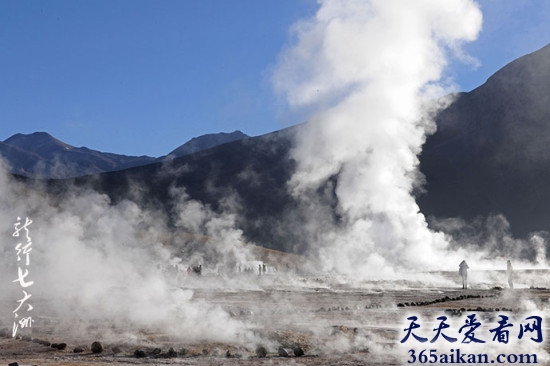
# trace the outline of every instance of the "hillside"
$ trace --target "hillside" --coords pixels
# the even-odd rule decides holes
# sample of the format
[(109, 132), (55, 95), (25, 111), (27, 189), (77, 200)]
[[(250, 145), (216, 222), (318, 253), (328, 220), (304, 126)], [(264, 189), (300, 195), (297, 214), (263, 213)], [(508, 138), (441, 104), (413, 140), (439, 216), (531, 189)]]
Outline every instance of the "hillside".
[(542, 230), (550, 231), (550, 144), (550, 45), (538, 51), (520, 58), (507, 65), (490, 77), (485, 84), (470, 92), (460, 94), (456, 101), (440, 114), (437, 119), (438, 132), (428, 138), (421, 156), (421, 169), (427, 180), (426, 193), (417, 199), (423, 213), (439, 217), (459, 217), (469, 220), (493, 214), (502, 214), (509, 220), (513, 232), (520, 237), (532, 232)]

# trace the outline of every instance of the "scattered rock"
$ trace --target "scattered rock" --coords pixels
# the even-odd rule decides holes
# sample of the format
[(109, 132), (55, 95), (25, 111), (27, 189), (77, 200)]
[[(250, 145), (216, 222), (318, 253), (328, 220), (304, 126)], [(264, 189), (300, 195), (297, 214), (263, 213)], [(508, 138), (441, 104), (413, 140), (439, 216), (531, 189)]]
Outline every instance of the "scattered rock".
[(97, 354), (102, 353), (104, 349), (102, 344), (98, 341), (94, 341), (91, 346), (91, 349), (92, 353)]
[(121, 353), (122, 351), (122, 349), (118, 346), (116, 346), (112, 348), (112, 352), (115, 354)]
[(17, 362), (13, 362), (13, 363), (8, 364), (8, 366), (19, 366)]
[(154, 355), (158, 355), (162, 353), (162, 350), (159, 348), (155, 348), (151, 353)]
[(49, 341), (43, 340), (38, 339), (37, 341), (36, 339), (36, 343), (40, 344), (44, 346), (49, 347), (51, 346), (51, 343)]
[(32, 336), (28, 335), (25, 335), (21, 338), (25, 341), (31, 341), (33, 340)]
[(146, 355), (144, 351), (139, 349), (138, 349), (134, 351), (134, 356), (137, 358), (142, 358), (146, 357)]
[(333, 326), (330, 334), (333, 335), (335, 335), (343, 333), (347, 335), (351, 335), (359, 333), (358, 332), (358, 328), (350, 328), (345, 326), (339, 325), (341, 326)]
[(185, 348), (182, 348), (179, 352), (179, 356), (186, 356), (189, 352), (189, 350)]
[(67, 344), (65, 343), (60, 343), (54, 348), (57, 348), (59, 350), (65, 350), (67, 346)]
[(256, 348), (256, 354), (259, 358), (263, 358), (267, 357), (267, 351), (265, 347), (261, 346), (260, 346)]
[(49, 347), (53, 348), (57, 348), (58, 344), (57, 343), (53, 343), (49, 345), (51, 346)]
[(221, 355), (221, 353), (219, 349), (215, 349), (212, 354), (215, 357), (220, 357)]
[(281, 357), (290, 357), (290, 355), (288, 351), (284, 348), (281, 345), (278, 350), (278, 355)]
[(73, 353), (80, 353), (84, 352), (84, 349), (82, 347), (78, 346), (73, 349)]
[(294, 355), (297, 357), (300, 357), (305, 355), (304, 351), (301, 347), (297, 346), (293, 348)]
[(172, 346), (168, 351), (167, 353), (167, 357), (174, 358), (172, 357), (177, 357), (178, 355), (178, 354), (174, 349)]

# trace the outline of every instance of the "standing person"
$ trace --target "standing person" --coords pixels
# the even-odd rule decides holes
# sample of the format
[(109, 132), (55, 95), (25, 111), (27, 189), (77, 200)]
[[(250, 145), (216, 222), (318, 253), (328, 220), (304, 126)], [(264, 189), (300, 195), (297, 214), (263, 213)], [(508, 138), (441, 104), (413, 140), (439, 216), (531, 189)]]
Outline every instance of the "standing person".
[(462, 283), (463, 289), (467, 289), (467, 270), (470, 268), (464, 259), (460, 264), (459, 267), (459, 273), (462, 279)]
[(514, 288), (513, 283), (513, 268), (510, 260), (508, 260), (507, 263), (507, 277), (508, 283), (510, 288)]

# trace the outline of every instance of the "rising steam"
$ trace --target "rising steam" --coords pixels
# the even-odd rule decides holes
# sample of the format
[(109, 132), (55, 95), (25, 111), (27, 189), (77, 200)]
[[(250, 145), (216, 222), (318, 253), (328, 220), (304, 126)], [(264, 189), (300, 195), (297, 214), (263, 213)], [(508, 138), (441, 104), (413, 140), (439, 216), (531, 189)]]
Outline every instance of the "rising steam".
[[(206, 339), (230, 342), (245, 340), (238, 335), (246, 335), (245, 325), (232, 318), (221, 308), (193, 299), (193, 291), (181, 289), (184, 271), (176, 271), (174, 265), (185, 266), (219, 258), (225, 254), (244, 255), (239, 231), (232, 228), (231, 216), (214, 215), (206, 208), (188, 199), (184, 191), (173, 189), (171, 193), (174, 200), (179, 200), (175, 214), (179, 216), (177, 224), (185, 229), (175, 231), (167, 226), (166, 215), (159, 211), (141, 208), (137, 203), (126, 200), (114, 205), (107, 196), (88, 189), (70, 187), (61, 198), (42, 193), (43, 187), (37, 183), (31, 189), (6, 174), (2, 165), (0, 171), (0, 213), (2, 245), (0, 252), (0, 305), (0, 327), (11, 327), (14, 316), (12, 312), (22, 291), (11, 282), (17, 277), (16, 243), (12, 237), (13, 225), (17, 216), (29, 217), (34, 221), (30, 227), (33, 244), (29, 268), (29, 277), (35, 284), (28, 289), (34, 302), (35, 327), (43, 326), (41, 317), (54, 316), (60, 319), (58, 326), (67, 328), (73, 336), (83, 336), (90, 333), (88, 326), (103, 324), (99, 339), (119, 342), (137, 339), (134, 332), (140, 329), (157, 330), (183, 340), (194, 341)], [(213, 235), (208, 241), (201, 239), (200, 248), (193, 251), (196, 258), (185, 257), (178, 243), (190, 246), (206, 235)], [(111, 329), (129, 333), (125, 335), (111, 333)], [(180, 232), (188, 234), (182, 240)], [(216, 240), (223, 235), (224, 242)]]
[[(461, 42), (475, 40), (480, 29), (482, 16), (476, 4), (469, 0), (439, 1), (435, 0), (415, 1), (351, 1), (321, 0), (319, 10), (312, 18), (296, 23), (292, 30), (292, 43), (281, 54), (273, 75), (273, 84), (276, 91), (285, 97), (289, 106), (309, 115), (309, 122), (298, 136), (293, 154), (298, 163), (297, 172), (288, 184), (292, 192), (304, 202), (308, 241), (327, 269), (366, 275), (385, 275), (401, 269), (410, 270), (426, 269), (447, 264), (454, 270), (458, 262), (444, 253), (449, 244), (443, 234), (430, 231), (412, 195), (418, 183), (418, 155), (427, 135), (435, 127), (430, 115), (434, 107), (426, 107), (427, 101), (441, 94), (444, 88), (440, 82), (449, 52), (459, 51)], [(336, 218), (328, 225), (326, 209), (320, 202), (319, 188), (326, 185), (328, 180), (334, 185), (328, 188), (337, 197)], [(328, 179), (338, 176), (336, 181)]]

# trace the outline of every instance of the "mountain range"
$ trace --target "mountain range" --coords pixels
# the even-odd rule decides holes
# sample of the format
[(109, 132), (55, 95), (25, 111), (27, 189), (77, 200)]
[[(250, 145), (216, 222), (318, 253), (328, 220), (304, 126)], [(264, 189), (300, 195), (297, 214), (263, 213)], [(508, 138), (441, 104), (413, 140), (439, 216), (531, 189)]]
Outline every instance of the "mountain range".
[(131, 156), (102, 152), (83, 147), (75, 147), (61, 141), (44, 132), (37, 132), (29, 134), (16, 134), (0, 143), (0, 155), (8, 165), (9, 169), (12, 173), (34, 178), (56, 178), (60, 179), (120, 170), (184, 156), (230, 142), (249, 137), (240, 131), (229, 133), (208, 134), (194, 138), (164, 156), (157, 158), (146, 156)]
[[(436, 115), (437, 131), (428, 137), (420, 157), (420, 169), (426, 180), (423, 192), (417, 194), (417, 203), (433, 228), (443, 229), (441, 223), (450, 218), (458, 218), (466, 223), (483, 226), (493, 217), (500, 217), (495, 240), (501, 242), (508, 233), (522, 238), (539, 231), (550, 232), (550, 85), (550, 45), (516, 60), (498, 71), (482, 85), (471, 92), (458, 94), (452, 103)], [(52, 151), (63, 152), (68, 159), (63, 168), (81, 164), (72, 157), (85, 156), (81, 168), (73, 170), (70, 179), (45, 179), (50, 194), (63, 194), (69, 181), (72, 185), (89, 187), (108, 195), (113, 203), (126, 199), (137, 201), (140, 205), (157, 207), (170, 214), (175, 206), (169, 191), (174, 187), (184, 188), (189, 197), (209, 205), (214, 210), (220, 209), (226, 197), (233, 196), (238, 212), (237, 224), (247, 239), (268, 248), (298, 252), (303, 249), (301, 233), (287, 229), (289, 220), (299, 221), (298, 203), (288, 192), (286, 184), (297, 166), (290, 154), (294, 136), (300, 125), (261, 136), (248, 137), (238, 132), (226, 136), (216, 135), (208, 139), (211, 143), (201, 143), (201, 138), (191, 141), (162, 158), (130, 157), (95, 152), (85, 148), (75, 148), (42, 134), (37, 135), (49, 143), (41, 144), (25, 141), (28, 136), (16, 135), (0, 144), (0, 152), (12, 165), (12, 172), (28, 176), (55, 177), (56, 169), (40, 171), (43, 164), (57, 164), (64, 161), (60, 158), (52, 163)], [(135, 197), (131, 187), (138, 184), (141, 197)], [(35, 161), (42, 162), (38, 169), (24, 165)], [(96, 169), (96, 176), (73, 176), (92, 173), (85, 169)], [(337, 197), (332, 193), (330, 206), (337, 204)], [(28, 153), (14, 158), (20, 150)], [(336, 185), (339, 180), (336, 176), (330, 178)], [(32, 184), (32, 179), (18, 178)]]

